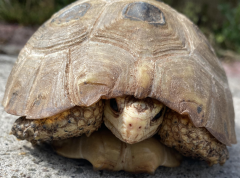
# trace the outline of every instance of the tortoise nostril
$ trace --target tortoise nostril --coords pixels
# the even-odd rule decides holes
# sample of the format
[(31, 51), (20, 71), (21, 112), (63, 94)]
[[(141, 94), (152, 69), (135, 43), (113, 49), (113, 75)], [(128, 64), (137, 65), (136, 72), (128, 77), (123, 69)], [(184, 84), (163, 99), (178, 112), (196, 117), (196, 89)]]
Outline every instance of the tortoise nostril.
[(130, 127), (132, 127), (132, 124), (129, 124)]
[(139, 129), (143, 128), (141, 127), (140, 125)]

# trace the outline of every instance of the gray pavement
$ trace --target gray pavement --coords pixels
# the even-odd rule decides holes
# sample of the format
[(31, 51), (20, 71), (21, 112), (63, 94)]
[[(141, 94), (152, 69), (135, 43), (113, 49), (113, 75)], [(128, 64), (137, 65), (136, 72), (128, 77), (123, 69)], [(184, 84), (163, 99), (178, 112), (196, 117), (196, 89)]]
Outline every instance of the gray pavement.
[[(193, 160), (188, 158), (184, 159), (180, 167), (176, 168), (171, 168), (159, 167), (154, 175), (142, 174), (132, 174), (122, 171), (118, 172), (98, 171), (94, 171), (90, 163), (84, 160), (80, 160), (68, 159), (60, 156), (53, 152), (50, 146), (46, 145), (42, 145), (34, 147), (26, 141), (18, 141), (14, 136), (9, 134), (13, 123), (17, 117), (5, 113), (2, 106), (0, 106), (0, 177), (13, 178), (21, 177), (32, 178), (38, 177), (43, 178), (53, 178), (57, 177), (68, 178), (74, 178), (81, 177), (85, 178), (109, 177), (126, 177), (124, 178), (137, 177), (165, 177), (179, 177), (190, 178), (199, 177), (210, 178), (214, 177), (223, 178), (235, 178), (240, 177), (240, 79), (239, 75), (233, 75), (229, 74), (229, 82), (233, 95), (236, 119), (236, 130), (238, 137), (238, 144), (229, 147), (230, 158), (225, 164), (224, 166), (216, 165), (209, 167), (205, 162)], [(11, 57), (4, 55), (0, 55), (0, 102), (2, 100), (7, 78), (16, 59), (16, 57)], [(226, 70), (231, 69), (231, 65), (225, 65)]]

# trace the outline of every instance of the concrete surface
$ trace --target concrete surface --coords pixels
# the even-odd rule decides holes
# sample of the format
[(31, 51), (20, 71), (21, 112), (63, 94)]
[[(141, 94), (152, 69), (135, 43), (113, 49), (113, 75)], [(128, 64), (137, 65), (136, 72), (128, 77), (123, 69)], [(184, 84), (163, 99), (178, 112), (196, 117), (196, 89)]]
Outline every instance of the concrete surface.
[[(43, 145), (34, 147), (26, 141), (18, 141), (14, 136), (9, 134), (12, 124), (17, 117), (8, 114), (4, 112), (2, 106), (0, 106), (0, 177), (13, 178), (22, 177), (31, 178), (39, 177), (44, 178), (53, 177), (72, 178), (81, 177), (86, 178), (109, 177), (123, 177), (127, 178), (134, 177), (160, 177), (181, 177), (190, 178), (199, 177), (210, 178), (214, 177), (223, 178), (231, 178), (240, 177), (240, 75), (238, 75), (238, 67), (235, 74), (229, 74), (229, 81), (233, 96), (236, 118), (236, 130), (238, 137), (238, 144), (229, 147), (230, 158), (225, 164), (224, 166), (216, 165), (209, 167), (204, 161), (198, 161), (187, 158), (184, 160), (180, 167), (176, 168), (171, 168), (159, 167), (154, 175), (142, 174), (132, 174), (122, 171), (118, 172), (98, 171), (94, 171), (90, 163), (84, 160), (76, 160), (64, 158), (54, 153), (49, 145)], [(16, 58), (2, 55), (0, 55), (0, 101), (2, 101), (4, 91), (7, 79)], [(230, 67), (237, 66), (229, 64), (225, 66), (226, 71), (232, 71)]]

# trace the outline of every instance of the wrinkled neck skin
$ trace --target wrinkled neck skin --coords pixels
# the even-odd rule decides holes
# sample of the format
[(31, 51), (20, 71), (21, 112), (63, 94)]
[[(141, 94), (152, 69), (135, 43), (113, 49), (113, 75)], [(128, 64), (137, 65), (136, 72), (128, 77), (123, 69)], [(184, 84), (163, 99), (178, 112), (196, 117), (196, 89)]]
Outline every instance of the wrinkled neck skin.
[(162, 122), (163, 118), (166, 108), (167, 107), (157, 100), (150, 98), (141, 99), (137, 99), (132, 96), (127, 96), (123, 97), (118, 97), (113, 99), (107, 100), (105, 105), (104, 112), (104, 122), (107, 127), (111, 130), (114, 135), (124, 142), (131, 144), (137, 143), (150, 137), (154, 135), (158, 131), (159, 127)]

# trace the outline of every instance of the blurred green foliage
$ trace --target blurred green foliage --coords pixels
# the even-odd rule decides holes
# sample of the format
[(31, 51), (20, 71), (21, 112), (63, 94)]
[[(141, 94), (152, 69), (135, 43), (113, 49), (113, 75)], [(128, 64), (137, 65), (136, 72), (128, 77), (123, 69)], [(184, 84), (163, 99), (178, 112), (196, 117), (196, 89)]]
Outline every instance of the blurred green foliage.
[(229, 48), (235, 50), (239, 53), (240, 53), (240, 2), (238, 2), (238, 4), (234, 7), (229, 3), (223, 3), (219, 5), (219, 9), (222, 13), (224, 15), (225, 19), (223, 23), (222, 28), (215, 31), (217, 44), (218, 43), (220, 44), (225, 48)]
[(49, 18), (54, 12), (71, 3), (76, 0), (0, 0), (0, 20), (13, 23), (18, 23), (24, 25), (37, 25), (41, 24)]
[(212, 45), (216, 48), (230, 49), (240, 53), (240, 0), (215, 0), (211, 1), (203, 0), (196, 1), (192, 0), (183, 0), (179, 1), (171, 0), (163, 0), (163, 1), (176, 9), (180, 12), (184, 14), (200, 28), (210, 41)]
[[(240, 0), (201, 0), (197, 1), (191, 0), (183, 0), (179, 1), (173, 0), (161, 0), (163, 1), (176, 9), (180, 12), (184, 14), (194, 22), (203, 32), (208, 38), (212, 44), (216, 47), (231, 49), (240, 53)], [(0, 20), (3, 21), (22, 24), (23, 25), (40, 25), (45, 21), (55, 12), (67, 5), (75, 1), (76, 0), (0, 0)]]

